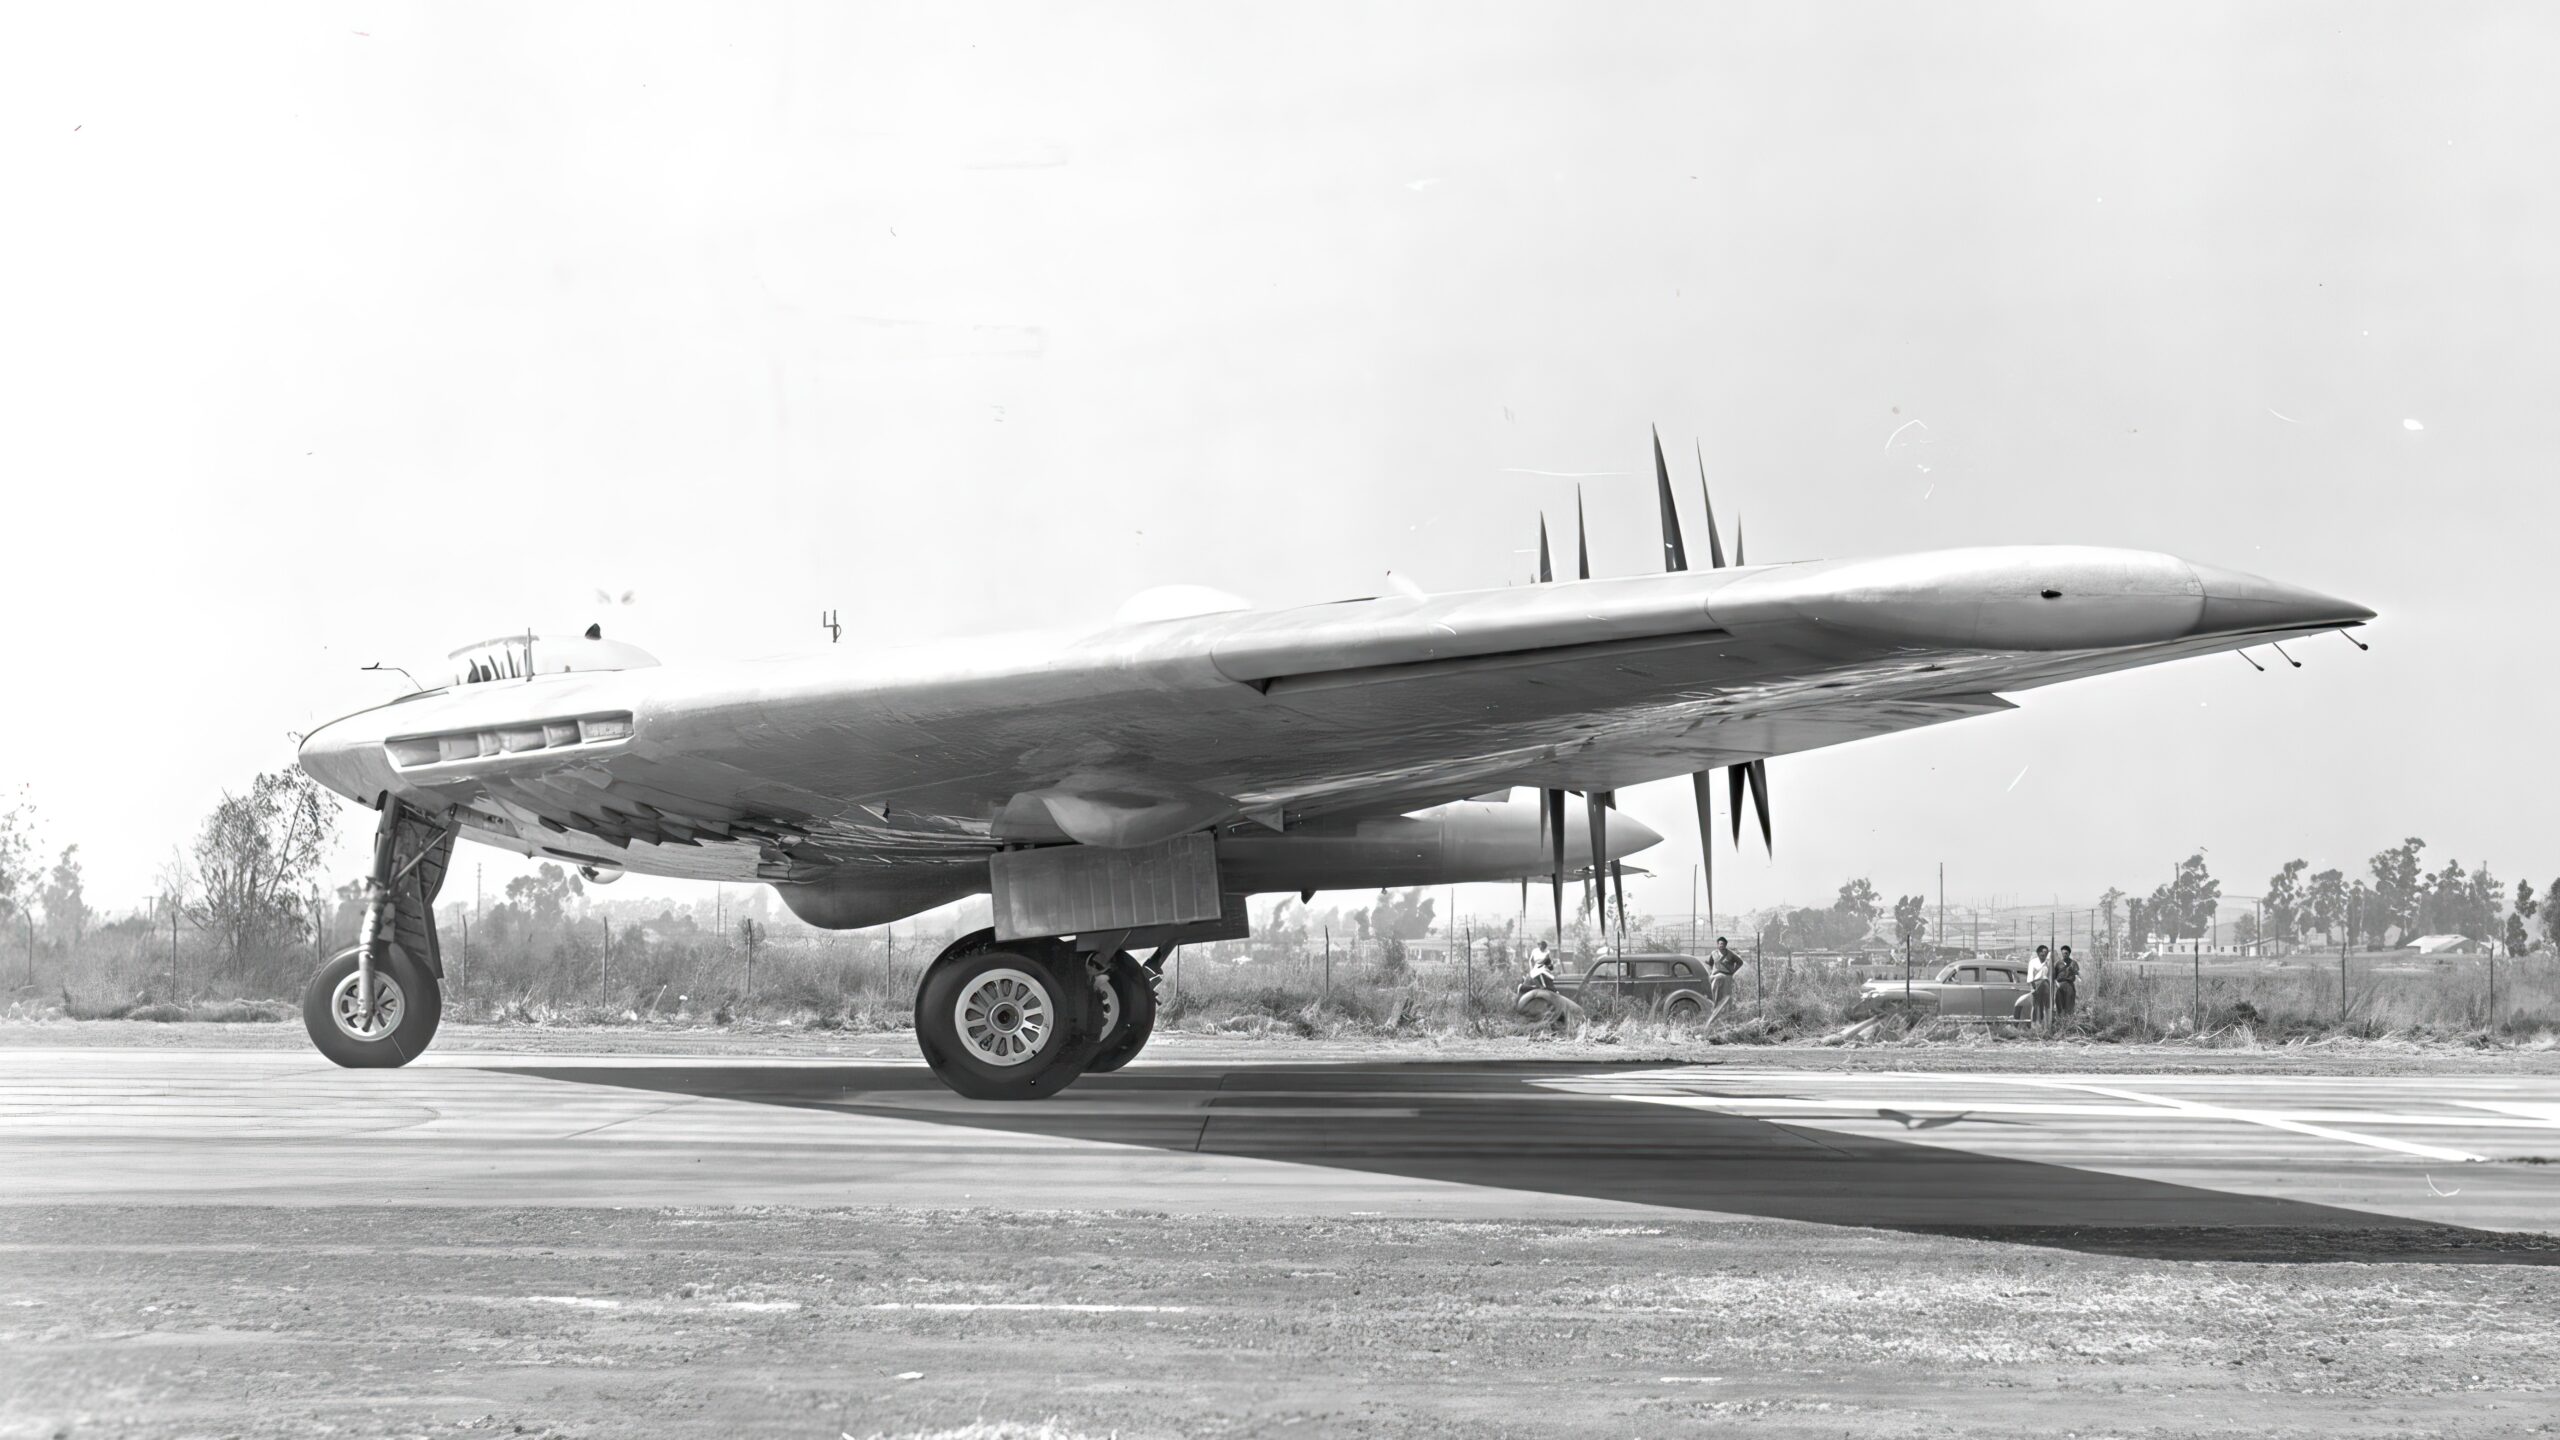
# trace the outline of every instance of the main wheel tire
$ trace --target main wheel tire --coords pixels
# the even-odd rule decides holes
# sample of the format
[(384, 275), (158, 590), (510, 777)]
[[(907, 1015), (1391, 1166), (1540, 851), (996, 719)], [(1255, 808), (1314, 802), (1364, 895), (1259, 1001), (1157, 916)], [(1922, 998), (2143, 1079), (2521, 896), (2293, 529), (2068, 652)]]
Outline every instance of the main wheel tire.
[(326, 962), (307, 985), (302, 1005), (306, 1030), (317, 1049), (334, 1063), (348, 1068), (390, 1068), (404, 1065), (426, 1051), (441, 1022), (441, 994), (437, 978), (394, 945), (386, 945), (374, 971), (373, 1003), (369, 1009), (358, 1007), (356, 993), (357, 950), (350, 948)]
[(1093, 1032), (1095, 1006), (1081, 959), (1057, 947), (1028, 945), (944, 955), (931, 966), (919, 987), (914, 1020), (919, 1046), (931, 1070), (954, 1092), (971, 1099), (1013, 1101), (1046, 1098), (1072, 1083), (1084, 1071), (1081, 1062)]
[(1100, 1044), (1084, 1068), (1086, 1074), (1110, 1073), (1124, 1067), (1141, 1052), (1150, 1039), (1157, 1016), (1157, 1001), (1151, 973), (1124, 951), (1114, 953), (1106, 968)]

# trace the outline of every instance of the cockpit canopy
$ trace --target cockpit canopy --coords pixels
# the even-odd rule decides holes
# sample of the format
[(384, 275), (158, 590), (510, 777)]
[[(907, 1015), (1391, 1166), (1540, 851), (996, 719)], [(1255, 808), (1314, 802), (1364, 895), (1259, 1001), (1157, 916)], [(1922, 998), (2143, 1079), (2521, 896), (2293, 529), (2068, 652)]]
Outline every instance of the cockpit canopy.
[(524, 678), (539, 674), (612, 671), (658, 666), (657, 658), (629, 643), (606, 639), (592, 631), (585, 636), (549, 637), (526, 634), (496, 638), (451, 651), (451, 683), (458, 685)]

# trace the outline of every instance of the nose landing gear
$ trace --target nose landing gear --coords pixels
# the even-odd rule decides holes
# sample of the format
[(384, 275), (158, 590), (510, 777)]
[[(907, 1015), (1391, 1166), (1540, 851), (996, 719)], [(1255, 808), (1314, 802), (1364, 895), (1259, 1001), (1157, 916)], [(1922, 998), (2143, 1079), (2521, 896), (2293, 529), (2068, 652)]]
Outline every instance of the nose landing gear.
[(316, 1048), (336, 1064), (354, 1069), (402, 1066), (424, 1052), (439, 1027), (441, 1015), (440, 968), (431, 908), (455, 835), (386, 796), (367, 883), (367, 906), (357, 944), (330, 958), (307, 984), (302, 1006), (306, 1030)]

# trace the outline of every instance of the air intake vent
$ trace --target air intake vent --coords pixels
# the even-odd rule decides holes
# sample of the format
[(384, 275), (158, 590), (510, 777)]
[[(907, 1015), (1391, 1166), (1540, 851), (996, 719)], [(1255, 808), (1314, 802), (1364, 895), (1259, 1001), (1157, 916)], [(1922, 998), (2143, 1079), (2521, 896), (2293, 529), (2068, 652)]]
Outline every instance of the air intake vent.
[(490, 728), (390, 739), (385, 746), (396, 768), (407, 769), (508, 755), (600, 747), (629, 739), (634, 732), (633, 716), (627, 711), (600, 715), (526, 722)]

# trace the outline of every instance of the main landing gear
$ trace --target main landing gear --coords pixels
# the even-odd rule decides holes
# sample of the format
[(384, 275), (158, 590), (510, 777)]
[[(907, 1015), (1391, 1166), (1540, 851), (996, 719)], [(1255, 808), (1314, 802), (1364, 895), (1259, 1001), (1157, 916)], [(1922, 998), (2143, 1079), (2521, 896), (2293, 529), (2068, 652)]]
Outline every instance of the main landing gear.
[(1047, 939), (998, 942), (990, 928), (965, 935), (944, 950), (928, 968), (918, 990), (914, 1022), (920, 1048), (935, 1076), (964, 1097), (986, 1100), (1028, 1100), (1052, 1096), (1086, 1073), (1114, 1071), (1135, 1058), (1151, 1034), (1156, 1014), (1152, 971), (1118, 950), (1106, 959), (1077, 953), (1065, 940)]

